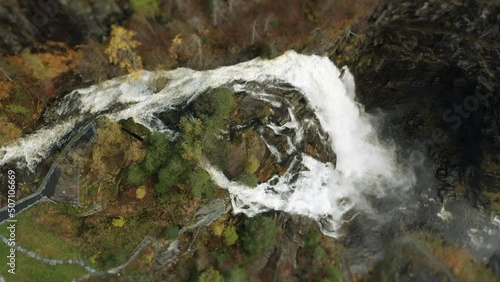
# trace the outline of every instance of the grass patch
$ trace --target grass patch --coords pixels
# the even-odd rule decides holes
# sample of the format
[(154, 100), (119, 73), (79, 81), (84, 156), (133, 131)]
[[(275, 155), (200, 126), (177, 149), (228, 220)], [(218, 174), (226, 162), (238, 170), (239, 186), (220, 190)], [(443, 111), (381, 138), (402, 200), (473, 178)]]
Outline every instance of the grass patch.
[[(34, 217), (38, 214), (35, 207), (17, 216), (16, 233), (16, 243), (20, 246), (34, 252), (40, 256), (47, 258), (60, 260), (71, 259), (82, 259), (81, 252), (76, 248), (55, 235), (45, 226), (38, 223)], [(9, 247), (1, 241), (0, 246), (0, 252), (2, 255), (0, 258), (0, 270), (7, 281), (70, 281), (74, 278), (83, 275), (88, 272), (84, 268), (78, 265), (62, 265), (52, 266), (38, 261), (16, 250), (16, 274), (13, 275), (7, 272), (8, 269), (6, 256), (9, 252)], [(8, 235), (7, 224), (2, 224), (0, 227), (0, 234), (5, 236)]]
[[(69, 244), (67, 242), (56, 236), (45, 226), (38, 223), (34, 217), (36, 216), (36, 207), (35, 207), (21, 214), (16, 216), (17, 221), (16, 228), (16, 243), (22, 247), (34, 252), (43, 257), (62, 260), (67, 259), (82, 259), (81, 252), (76, 247)], [(7, 226), (5, 223), (0, 226), (0, 234), (7, 236), (8, 234)]]
[[(2, 255), (0, 266), (0, 270), (6, 281), (12, 281), (21, 282), (25, 281), (34, 282), (41, 281), (39, 282), (52, 281), (72, 281), (73, 278), (80, 277), (88, 272), (82, 267), (78, 265), (62, 265), (52, 266), (38, 261), (30, 257), (19, 252), (16, 252), (16, 266), (15, 275), (7, 272), (9, 268), (6, 263), (6, 258)], [(0, 245), (0, 254), (8, 254), (8, 246), (2, 242)]]

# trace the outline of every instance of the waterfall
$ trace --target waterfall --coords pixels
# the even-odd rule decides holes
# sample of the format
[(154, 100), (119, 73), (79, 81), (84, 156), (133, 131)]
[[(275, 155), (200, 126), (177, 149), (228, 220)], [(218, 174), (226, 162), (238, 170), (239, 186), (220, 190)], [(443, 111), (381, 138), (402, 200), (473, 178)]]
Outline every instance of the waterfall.
[[(299, 91), (305, 96), (324, 130), (330, 137), (332, 149), (337, 155), (337, 165), (322, 163), (304, 154), (292, 166), (302, 165), (304, 168), (292, 182), (293, 174), (290, 168), (287, 173), (255, 188), (249, 188), (239, 183), (231, 182), (219, 171), (205, 161), (204, 166), (217, 184), (230, 192), (234, 211), (245, 213), (250, 216), (271, 209), (304, 215), (330, 224), (323, 231), (334, 238), (345, 214), (352, 208), (370, 210), (367, 197), (382, 197), (388, 194), (401, 194), (415, 183), (415, 178), (411, 170), (402, 169), (396, 162), (396, 153), (394, 147), (380, 143), (369, 117), (355, 100), (355, 87), (353, 77), (347, 68), (342, 76), (339, 69), (326, 57), (302, 55), (290, 51), (272, 60), (255, 59), (251, 61), (207, 71), (198, 71), (182, 68), (170, 71), (141, 72), (118, 78), (83, 89), (76, 90), (64, 97), (57, 110), (61, 120), (17, 141), (0, 148), (0, 166), (17, 161), (18, 166), (33, 170), (36, 165), (49, 154), (52, 149), (60, 145), (64, 136), (70, 132), (76, 124), (103, 114), (116, 121), (131, 117), (156, 132), (169, 130), (155, 118), (155, 114), (167, 110), (212, 88), (227, 86), (239, 91), (245, 91), (245, 82), (255, 82), (265, 85), (283, 81)], [(159, 90), (156, 82), (161, 78), (167, 84)], [(292, 120), (292, 125), (298, 127), (297, 123)]]

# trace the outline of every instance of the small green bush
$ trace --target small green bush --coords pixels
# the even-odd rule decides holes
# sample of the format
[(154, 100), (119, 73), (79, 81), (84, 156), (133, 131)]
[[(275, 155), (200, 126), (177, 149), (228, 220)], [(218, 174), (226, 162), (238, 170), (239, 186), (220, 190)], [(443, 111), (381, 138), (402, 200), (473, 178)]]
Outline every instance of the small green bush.
[(224, 282), (224, 279), (222, 275), (216, 270), (212, 268), (209, 268), (201, 274), (199, 278), (199, 282)]
[(245, 271), (245, 270), (239, 267), (235, 267), (230, 270), (227, 276), (227, 281), (230, 282), (237, 282), (248, 281), (246, 272)]
[(318, 261), (320, 261), (324, 258), (326, 257), (326, 251), (319, 245), (317, 245), (314, 249), (314, 259)]
[(131, 184), (138, 185), (143, 184), (145, 181), (146, 175), (139, 165), (135, 164), (134, 164), (130, 166), (128, 170), (127, 182)]
[(342, 275), (342, 271), (337, 267), (333, 266), (330, 270), (330, 281), (335, 282), (342, 282), (343, 280)]
[(163, 232), (163, 236), (168, 240), (172, 240), (177, 238), (179, 234), (179, 228), (176, 226), (167, 226)]
[(308, 247), (314, 247), (320, 244), (322, 236), (321, 232), (320, 232), (316, 226), (312, 226), (309, 231), (309, 232), (304, 240), (305, 246)]
[(243, 248), (249, 255), (253, 256), (257, 256), (262, 254), (274, 246), (277, 233), (277, 229), (275, 223), (271, 218), (260, 215), (256, 216), (245, 221), (245, 230), (242, 237)]

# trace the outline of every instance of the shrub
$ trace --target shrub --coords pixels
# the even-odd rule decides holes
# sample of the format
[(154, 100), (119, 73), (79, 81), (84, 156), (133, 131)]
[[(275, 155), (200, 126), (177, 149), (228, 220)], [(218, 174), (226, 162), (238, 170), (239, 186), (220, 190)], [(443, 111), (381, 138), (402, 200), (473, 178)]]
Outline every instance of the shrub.
[(212, 268), (209, 268), (209, 269), (205, 271), (201, 274), (199, 278), (199, 282), (224, 282), (224, 279), (222, 275), (216, 270)]
[(277, 233), (277, 229), (273, 220), (272, 219), (261, 215), (258, 215), (253, 218), (250, 218), (245, 221), (245, 230), (242, 237), (243, 248), (246, 252), (252, 256), (260, 255), (274, 246)]
[(342, 275), (342, 271), (338, 268), (334, 266), (330, 269), (330, 278), (329, 280), (333, 282), (342, 282), (343, 280)]
[(317, 227), (313, 226), (312, 226), (304, 241), (306, 247), (314, 247), (320, 244), (322, 236), (321, 232), (319, 231)]
[(231, 246), (237, 242), (238, 238), (237, 231), (236, 233), (236, 228), (233, 226), (229, 226), (225, 228), (223, 234), (224, 238), (224, 242), (227, 246)]
[(141, 186), (137, 188), (135, 192), (136, 196), (136, 198), (140, 200), (144, 198), (146, 195), (147, 191), (145, 186)]
[(113, 226), (118, 227), (123, 227), (125, 224), (125, 220), (121, 215), (119, 218), (115, 219), (113, 219), (112, 224)]
[(179, 228), (176, 226), (167, 226), (163, 232), (163, 236), (168, 240), (172, 240), (177, 238), (179, 234)]
[(248, 281), (247, 276), (245, 270), (239, 267), (234, 267), (236, 268), (231, 269), (228, 274), (227, 279), (228, 282), (235, 282)]
[(145, 181), (146, 175), (139, 165), (135, 164), (134, 164), (130, 166), (128, 171), (127, 182), (135, 185), (139, 185), (144, 183)]
[(22, 106), (18, 105), (13, 105), (11, 104), (6, 107), (7, 112), (13, 113), (16, 114), (21, 114), (27, 117), (29, 116), (30, 110)]
[(326, 257), (326, 251), (319, 245), (317, 245), (314, 249), (314, 259), (318, 261), (320, 261), (324, 258)]

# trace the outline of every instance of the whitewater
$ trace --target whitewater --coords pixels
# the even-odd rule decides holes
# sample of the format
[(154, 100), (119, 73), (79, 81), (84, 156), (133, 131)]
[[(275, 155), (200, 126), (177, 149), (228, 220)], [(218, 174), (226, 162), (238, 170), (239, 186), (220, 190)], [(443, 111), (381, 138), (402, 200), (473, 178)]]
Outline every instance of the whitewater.
[[(0, 166), (15, 163), (20, 168), (32, 170), (57, 147), (62, 145), (64, 138), (81, 124), (103, 114), (116, 121), (132, 117), (138, 122), (155, 131), (167, 132), (171, 130), (156, 119), (155, 114), (166, 111), (186, 101), (190, 101), (210, 89), (223, 86), (229, 87), (236, 91), (252, 92), (245, 82), (256, 82), (265, 86), (285, 82), (304, 94), (325, 133), (329, 135), (330, 144), (337, 157), (336, 164), (324, 163), (304, 154), (294, 162), (283, 176), (278, 176), (253, 188), (228, 180), (222, 172), (206, 161), (201, 161), (201, 165), (208, 171), (216, 183), (229, 191), (234, 212), (251, 216), (269, 210), (279, 210), (312, 218), (320, 222), (324, 233), (335, 238), (347, 213), (352, 210), (372, 212), (369, 199), (384, 197), (388, 195), (402, 195), (416, 183), (413, 171), (397, 161), (397, 154), (395, 146), (381, 140), (375, 131), (372, 117), (363, 111), (363, 107), (355, 101), (355, 89), (354, 78), (346, 67), (342, 72), (326, 57), (303, 55), (290, 51), (272, 60), (257, 59), (239, 64), (206, 71), (196, 71), (184, 68), (168, 71), (143, 71), (111, 80), (83, 89), (76, 90), (65, 96), (55, 112), (62, 117), (55, 125), (48, 125), (25, 137), (0, 148)], [(155, 89), (155, 83), (160, 77), (168, 83), (161, 89)], [(292, 168), (300, 166), (305, 167), (297, 175)], [(292, 118), (292, 126), (297, 124)]]

